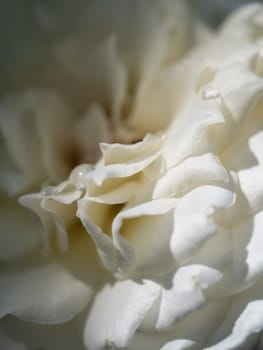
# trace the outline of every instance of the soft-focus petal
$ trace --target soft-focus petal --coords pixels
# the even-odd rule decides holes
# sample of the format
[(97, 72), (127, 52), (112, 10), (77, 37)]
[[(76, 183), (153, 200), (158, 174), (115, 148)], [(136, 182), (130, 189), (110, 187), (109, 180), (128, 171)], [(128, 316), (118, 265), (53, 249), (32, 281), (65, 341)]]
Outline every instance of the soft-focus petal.
[[(83, 313), (72, 320), (64, 323), (55, 325), (37, 324), (20, 320), (13, 316), (7, 316), (2, 321), (3, 329), (12, 342), (10, 348), (6, 347), (1, 347), (1, 349), (8, 350), (27, 350), (31, 349), (38, 350), (36, 349), (55, 350), (83, 350), (85, 349), (82, 338), (83, 325), (86, 311), (86, 308), (83, 316)], [(11, 347), (15, 344), (19, 344), (19, 348)], [(2, 339), (0, 334), (0, 345)]]
[(1, 216), (0, 225), (0, 260), (5, 261), (11, 260), (25, 255), (31, 252), (40, 245), (40, 241), (37, 233), (38, 227), (35, 222), (31, 215), (18, 205), (13, 199), (7, 198), (7, 196), (3, 196), (1, 199), (0, 210), (0, 218)]
[(64, 322), (71, 319), (84, 309), (91, 297), (92, 293), (91, 288), (73, 276), (59, 264), (50, 262), (43, 265), (31, 267), (23, 266), (15, 268), (14, 271), (7, 269), (3, 271), (0, 278), (1, 290), (1, 302), (0, 313), (1, 317), (10, 313), (15, 315), (23, 319), (33, 321), (39, 323), (50, 323), (52, 324)]
[(27, 91), (27, 92), (8, 97), (2, 101), (0, 114), (1, 132), (1, 148), (3, 148), (4, 160), (4, 166), (1, 172), (1, 184), (12, 194), (16, 194), (25, 189), (44, 181), (58, 181), (68, 174), (69, 169), (64, 157), (60, 154), (66, 154), (68, 147), (65, 141), (65, 137), (69, 129), (69, 125), (71, 116), (69, 111), (63, 100), (55, 92), (41, 91)]
[(1, 349), (10, 350), (27, 350), (26, 346), (21, 342), (16, 341), (9, 337), (4, 330), (2, 325), (1, 323), (0, 334), (0, 345)]

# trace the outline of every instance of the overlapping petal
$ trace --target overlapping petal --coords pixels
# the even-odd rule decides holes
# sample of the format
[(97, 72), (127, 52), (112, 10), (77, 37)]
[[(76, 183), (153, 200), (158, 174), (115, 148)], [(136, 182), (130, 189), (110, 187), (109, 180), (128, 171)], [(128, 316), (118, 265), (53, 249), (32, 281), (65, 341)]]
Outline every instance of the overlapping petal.
[[(101, 159), (93, 165), (84, 164), (74, 168), (65, 181), (56, 186), (43, 186), (42, 192), (21, 195), (19, 202), (39, 218), (45, 255), (41, 255), (38, 236), (24, 226), (20, 233), (27, 236), (20, 247), (19, 240), (7, 251), (1, 251), (4, 260), (18, 259), (4, 264), (0, 278), (0, 314), (8, 324), (8, 314), (30, 321), (46, 324), (59, 324), (73, 319), (89, 305), (84, 334), (85, 347), (91, 350), (111, 348), (201, 350), (252, 349), (258, 342), (263, 328), (262, 287), (263, 272), (262, 245), (263, 196), (262, 175), (263, 147), (262, 118), (263, 105), (262, 54), (262, 8), (259, 4), (247, 7), (229, 19), (213, 41), (194, 50), (185, 61), (177, 63), (189, 46), (185, 41), (196, 22), (180, 31), (181, 16), (188, 20), (183, 1), (155, 1), (146, 12), (148, 1), (119, 2), (119, 12), (107, 17), (96, 37), (82, 50), (84, 37), (78, 43), (74, 35), (53, 48), (57, 58), (76, 86), (82, 86), (87, 100), (74, 91), (70, 96), (80, 116), (76, 118), (76, 110), (66, 118), (54, 108), (50, 114), (49, 103), (61, 106), (57, 99), (49, 95), (38, 109), (43, 96), (31, 99), (33, 95), (18, 97), (18, 105), (6, 101), (4, 111), (15, 116), (8, 121), (1, 117), (3, 139), (2, 146), (8, 150), (1, 184), (15, 195), (46, 180), (51, 181), (70, 165), (96, 158), (99, 152), (98, 140), (103, 141), (100, 145)], [(96, 19), (102, 19), (112, 2), (104, 6), (99, 1), (88, 4), (90, 14), (80, 20), (80, 26), (96, 29)], [(58, 148), (68, 150), (66, 133), (71, 133), (72, 164), (62, 158), (57, 162)], [(6, 202), (22, 223), (30, 225), (29, 220), (11, 201)], [(30, 135), (37, 144), (36, 154), (42, 152), (42, 159), (25, 155), (30, 148)], [(15, 232), (10, 241), (17, 237), (17, 226), (7, 216), (4, 228), (11, 227)], [(28, 106), (33, 109), (29, 131), (24, 128)], [(139, 27), (134, 33), (123, 24), (126, 17)], [(17, 130), (16, 138), (8, 140), (13, 125), (19, 125), (23, 132)], [(63, 125), (59, 134), (53, 116), (54, 111), (61, 115), (58, 124)], [(47, 135), (44, 121), (52, 126), (53, 135)], [(3, 335), (6, 344), (10, 343), (9, 336)], [(19, 114), (21, 106), (26, 108), (26, 113)], [(20, 347), (18, 336), (13, 344)], [(229, 38), (226, 31), (233, 30)], [(50, 117), (41, 119), (42, 113)]]

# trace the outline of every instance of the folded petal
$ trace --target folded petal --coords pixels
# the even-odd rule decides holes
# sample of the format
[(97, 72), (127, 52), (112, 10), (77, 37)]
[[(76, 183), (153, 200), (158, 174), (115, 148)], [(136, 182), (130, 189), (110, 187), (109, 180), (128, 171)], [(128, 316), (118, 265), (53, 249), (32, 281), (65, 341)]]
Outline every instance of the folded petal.
[(229, 175), (215, 155), (211, 153), (207, 153), (200, 156), (192, 157), (188, 158), (177, 166), (171, 168), (157, 181), (153, 195), (154, 198), (163, 197), (178, 197), (198, 186), (206, 184), (221, 184), (226, 185), (229, 181)]
[(172, 281), (172, 286), (168, 289), (164, 288), (162, 291), (160, 310), (156, 327), (159, 329), (170, 327), (176, 323), (181, 318), (192, 311), (197, 309), (205, 303), (205, 297), (203, 294), (203, 289), (207, 289), (210, 285), (215, 283), (222, 277), (222, 273), (209, 267), (200, 265), (187, 265), (189, 266), (182, 267), (177, 270)]
[[(121, 211), (114, 220), (112, 226), (112, 237), (114, 245), (118, 253), (117, 257), (119, 269), (118, 274), (124, 276), (130, 273), (134, 273), (142, 276), (146, 274), (159, 274), (170, 268), (174, 261), (172, 254), (169, 254), (169, 244), (173, 226), (173, 215), (172, 211), (177, 204), (177, 199), (162, 199), (149, 202)], [(127, 254), (128, 247), (133, 253)], [(145, 252), (145, 246), (149, 247)]]
[(205, 132), (209, 126), (216, 124), (224, 123), (224, 117), (221, 110), (221, 104), (218, 91), (213, 88), (211, 94), (211, 87), (207, 87), (203, 92), (203, 98), (196, 97), (193, 102), (191, 100), (186, 110), (181, 112), (181, 113), (172, 123), (167, 133), (167, 141), (164, 148), (164, 156), (166, 160), (168, 168), (176, 165), (187, 157), (198, 154), (206, 149), (209, 142)]
[(174, 231), (171, 239), (170, 248), (176, 260), (182, 262), (182, 263), (199, 249), (204, 242), (214, 235), (220, 230), (220, 226), (216, 223), (214, 216), (217, 211), (223, 211), (233, 205), (235, 201), (235, 197), (234, 193), (221, 187), (213, 186), (200, 186), (186, 194), (179, 202), (174, 214)]

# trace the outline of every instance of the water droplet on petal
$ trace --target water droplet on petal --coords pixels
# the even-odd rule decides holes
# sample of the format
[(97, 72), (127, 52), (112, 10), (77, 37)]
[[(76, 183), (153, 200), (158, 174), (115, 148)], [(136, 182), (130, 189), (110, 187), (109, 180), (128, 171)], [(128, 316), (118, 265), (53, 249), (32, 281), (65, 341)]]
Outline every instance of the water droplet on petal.
[(83, 181), (86, 175), (92, 170), (93, 170), (93, 166), (85, 164), (75, 167), (72, 171), (70, 177), (70, 181), (74, 183), (76, 186), (76, 187), (80, 188), (84, 186)]
[(41, 190), (41, 194), (45, 196), (50, 196), (55, 194), (56, 192), (56, 191), (55, 187), (49, 186), (47, 187), (46, 187)]
[(219, 96), (219, 92), (218, 91), (215, 87), (211, 86), (209, 86), (205, 88), (202, 92), (202, 98), (206, 100), (214, 99), (218, 97)]

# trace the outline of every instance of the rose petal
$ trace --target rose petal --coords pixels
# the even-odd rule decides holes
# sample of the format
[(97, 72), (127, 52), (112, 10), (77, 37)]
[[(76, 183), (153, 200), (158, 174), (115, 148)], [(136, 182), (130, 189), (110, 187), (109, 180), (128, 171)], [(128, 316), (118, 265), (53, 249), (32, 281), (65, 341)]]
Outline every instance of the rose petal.
[(65, 142), (65, 136), (68, 130), (69, 122), (71, 117), (62, 99), (56, 94), (51, 91), (29, 91), (9, 97), (2, 101), (0, 122), (3, 141), (1, 146), (6, 150), (3, 152), (5, 161), (3, 170), (1, 173), (1, 184), (12, 194), (16, 194), (28, 187), (47, 180), (52, 181), (58, 181), (67, 174), (68, 170), (65, 160), (60, 154), (67, 149)]
[[(78, 350), (85, 350), (82, 338), (82, 331), (84, 319), (83, 315), (81, 315), (76, 317), (71, 321), (56, 325), (42, 325), (24, 321), (12, 316), (5, 317), (2, 321), (3, 327), (7, 335), (10, 337), (11, 345), (16, 344), (21, 344), (22, 348), (9, 347), (1, 347), (1, 349), (10, 350), (26, 350), (31, 349), (38, 350), (36, 349), (55, 350), (67, 350), (71, 349)], [(1, 334), (0, 336), (0, 345), (1, 343)]]
[(87, 347), (94, 350), (103, 348), (103, 347), (112, 345), (118, 347), (124, 347), (128, 345), (134, 333), (139, 326), (146, 313), (159, 294), (160, 288), (155, 284), (147, 280), (137, 283), (131, 280), (126, 281), (117, 282), (112, 286), (107, 285), (97, 296), (95, 301), (92, 307), (86, 323), (84, 339)]
[(235, 197), (232, 192), (223, 188), (214, 186), (200, 186), (191, 191), (182, 198), (175, 210), (174, 217), (174, 231), (171, 240), (170, 248), (176, 260), (182, 262), (191, 257), (204, 242), (217, 232), (220, 228), (216, 223), (213, 217), (217, 210), (220, 211), (228, 208), (234, 203)]
[[(132, 272), (143, 274), (147, 271), (149, 273), (155, 273), (159, 274), (161, 270), (166, 269), (172, 264), (173, 260), (172, 256), (167, 253), (168, 248), (173, 225), (172, 215), (167, 214), (178, 204), (176, 199), (163, 199), (144, 203), (128, 209), (120, 211), (114, 220), (112, 226), (112, 238), (115, 246), (118, 251), (118, 262), (119, 269), (118, 273), (122, 276)], [(133, 254), (126, 255), (128, 247), (132, 250)], [(156, 255), (160, 258), (156, 262)], [(145, 249), (146, 244), (148, 248), (146, 253)]]
[(169, 289), (163, 289), (161, 301), (160, 310), (156, 327), (159, 329), (170, 327), (176, 323), (176, 321), (188, 313), (199, 308), (199, 307), (205, 303), (205, 298), (203, 294), (203, 289), (207, 289), (210, 285), (215, 283), (222, 277), (222, 273), (209, 267), (194, 265), (189, 265), (178, 269), (173, 278), (172, 285)]
[[(226, 67), (220, 69), (216, 75), (214, 80), (214, 84), (218, 89), (221, 97), (230, 113), (231, 118), (235, 124), (238, 123), (238, 127), (242, 126), (242, 123), (245, 118), (248, 118), (251, 112), (255, 106), (259, 98), (263, 93), (263, 83), (262, 79), (252, 72), (243, 64), (237, 63), (227, 65)], [(242, 93), (243, 98), (241, 100), (239, 95)], [(241, 92), (246, 91), (245, 94)]]
[(157, 182), (153, 195), (154, 198), (180, 196), (187, 192), (191, 191), (195, 187), (205, 184), (227, 184), (229, 181), (229, 176), (226, 170), (220, 163), (219, 159), (213, 153), (208, 153), (200, 156), (188, 158), (177, 166), (168, 169), (164, 176), (161, 177)]
[(263, 185), (262, 181), (263, 173), (263, 169), (262, 165), (258, 165), (260, 166), (256, 166), (242, 170), (238, 172), (238, 176), (241, 189), (247, 201), (249, 206), (252, 213), (255, 213), (263, 209)]
[[(228, 308), (228, 301), (215, 301), (211, 302), (209, 301), (200, 308), (196, 309), (177, 320), (173, 327), (162, 329), (158, 331), (155, 327), (156, 322), (159, 312), (160, 302), (153, 304), (142, 323), (138, 332), (137, 331), (132, 339), (129, 349), (130, 348), (134, 350), (143, 348), (148, 349), (158, 350), (166, 344), (170, 342), (184, 339), (195, 344), (193, 347), (194, 350), (198, 350), (203, 349), (204, 345), (215, 329), (222, 320)], [(169, 280), (164, 281), (164, 288), (167, 289), (167, 285), (169, 285)], [(150, 321), (151, 325), (149, 327), (149, 313), (150, 315)], [(159, 296), (159, 302), (161, 299)]]
[(179, 340), (172, 341), (168, 343), (163, 347), (162, 346), (161, 350), (179, 350), (194, 349), (195, 342), (190, 340), (181, 339)]
[(251, 289), (239, 295), (235, 296), (221, 325), (217, 330), (209, 342), (210, 346), (206, 348), (206, 350), (241, 349), (252, 349), (257, 339), (257, 335), (263, 330), (263, 312), (262, 289), (262, 281), (261, 281)]
[(147, 135), (144, 140), (133, 145), (128, 145), (114, 144), (110, 145), (106, 144), (101, 144), (101, 148), (103, 155), (104, 166), (99, 165), (94, 171), (89, 174), (89, 176), (97, 186), (101, 186), (106, 179), (113, 178), (124, 178), (135, 174), (141, 171), (149, 165), (160, 156), (162, 150), (163, 140), (162, 138), (157, 136)]
[[(198, 98), (190, 105), (187, 110), (182, 112), (175, 120), (169, 129), (167, 135), (167, 140), (164, 149), (164, 154), (168, 168), (172, 167), (191, 155), (199, 154), (201, 149), (205, 148), (208, 141), (205, 136), (205, 130), (210, 126), (214, 124), (224, 123), (224, 117), (221, 111), (221, 103), (217, 93), (211, 97), (202, 99)], [(190, 124), (192, 128), (188, 128)]]
[[(88, 102), (94, 102), (103, 106), (108, 110), (115, 121), (119, 118), (120, 111), (126, 91), (126, 70), (117, 50), (117, 37), (111, 32), (94, 42), (94, 38), (89, 39), (85, 38), (72, 36), (68, 38), (63, 42), (58, 44), (53, 48), (56, 57), (66, 72), (72, 76), (73, 82), (77, 86), (82, 86), (77, 91), (69, 92), (75, 94), (74, 98), (82, 103), (85, 97), (85, 104)], [(90, 27), (87, 34), (87, 37), (90, 31)]]
[(113, 243), (111, 239), (102, 229), (99, 224), (98, 220), (103, 221), (106, 216), (107, 222), (107, 227), (111, 217), (111, 215), (108, 219), (107, 215), (110, 210), (109, 206), (105, 206), (97, 205), (91, 202), (87, 201), (83, 199), (78, 201), (77, 215), (80, 219), (87, 232), (91, 237), (95, 243), (99, 255), (105, 267), (111, 271), (115, 271), (117, 267), (117, 260)]
[(84, 162), (94, 164), (98, 159), (100, 155), (99, 142), (110, 142), (110, 135), (109, 128), (105, 113), (99, 105), (93, 104), (95, 105), (90, 106), (87, 111), (76, 124), (73, 132), (75, 141), (78, 146), (78, 149), (80, 153), (81, 162), (84, 163)]
[(262, 275), (263, 267), (263, 262), (262, 249), (261, 249), (263, 242), (262, 232), (263, 218), (263, 210), (261, 212), (255, 215), (253, 219), (243, 222), (235, 229), (233, 231), (233, 249), (234, 267), (236, 284), (238, 285), (238, 281), (242, 286), (246, 282), (250, 282), (257, 277)]
[(247, 42), (251, 42), (255, 36), (255, 32), (260, 31), (258, 27), (259, 26), (255, 26), (255, 21), (253, 24), (253, 19), (257, 17), (262, 11), (262, 5), (259, 3), (254, 3), (252, 4), (248, 4), (239, 8), (231, 13), (231, 14), (226, 20), (223, 25), (221, 29), (221, 33), (226, 37), (232, 36), (238, 39), (242, 39), (242, 41), (246, 40)]
[(16, 341), (10, 338), (3, 329), (4, 328), (1, 324), (2, 327), (0, 329), (0, 345), (1, 349), (10, 350), (27, 350), (26, 345), (21, 342)]
[(32, 252), (34, 249), (40, 245), (40, 241), (37, 232), (38, 228), (35, 222), (26, 209), (22, 208), (17, 204), (15, 200), (4, 197), (5, 198), (1, 198), (0, 213), (0, 239), (1, 243), (0, 248), (0, 260), (9, 260), (23, 256), (28, 253)]
[(13, 271), (5, 269), (0, 278), (1, 289), (0, 292), (1, 296), (0, 315), (2, 317), (10, 313), (15, 315), (23, 319), (38, 323), (45, 323), (54, 324), (64, 322), (71, 319), (84, 309), (91, 297), (92, 291), (90, 287), (74, 277), (58, 263), (46, 263), (44, 265), (28, 267), (19, 266)]
[(39, 232), (41, 236), (45, 252), (49, 252), (49, 237), (53, 229), (55, 228), (57, 234), (58, 244), (62, 250), (66, 250), (68, 248), (67, 227), (71, 225), (74, 222), (76, 209), (74, 204), (79, 198), (82, 193), (81, 190), (76, 189), (68, 180), (55, 187), (47, 187), (39, 193), (28, 194), (20, 197), (19, 199), (19, 203), (33, 212), (37, 217), (41, 226)]

